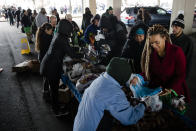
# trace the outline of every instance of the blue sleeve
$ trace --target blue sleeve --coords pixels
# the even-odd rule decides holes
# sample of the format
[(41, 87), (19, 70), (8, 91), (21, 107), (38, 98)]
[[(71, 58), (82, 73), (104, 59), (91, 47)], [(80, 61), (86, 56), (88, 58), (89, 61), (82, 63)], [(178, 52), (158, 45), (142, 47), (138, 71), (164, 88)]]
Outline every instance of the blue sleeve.
[(145, 106), (141, 103), (136, 106), (135, 107), (131, 106), (126, 97), (125, 94), (117, 94), (119, 95), (115, 96), (115, 99), (111, 100), (113, 101), (109, 103), (108, 109), (112, 115), (114, 117), (118, 120), (124, 125), (129, 125), (136, 124), (138, 121), (139, 120), (144, 116)]
[(90, 27), (89, 25), (85, 31), (84, 35), (84, 39), (86, 43), (90, 44), (89, 35), (90, 31)]

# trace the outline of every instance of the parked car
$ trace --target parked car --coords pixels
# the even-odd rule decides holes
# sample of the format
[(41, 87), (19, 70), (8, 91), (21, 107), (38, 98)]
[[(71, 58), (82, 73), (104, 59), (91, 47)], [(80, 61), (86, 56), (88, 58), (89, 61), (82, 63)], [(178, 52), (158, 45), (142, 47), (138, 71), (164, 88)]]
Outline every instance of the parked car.
[(133, 26), (135, 24), (137, 16), (138, 11), (140, 8), (144, 8), (144, 10), (147, 10), (151, 16), (151, 20), (149, 24), (149, 26), (151, 26), (155, 24), (160, 24), (169, 29), (171, 14), (166, 11), (165, 9), (158, 7), (132, 7), (128, 8), (125, 8), (123, 12), (121, 14), (121, 21), (125, 23), (125, 24), (129, 26)]

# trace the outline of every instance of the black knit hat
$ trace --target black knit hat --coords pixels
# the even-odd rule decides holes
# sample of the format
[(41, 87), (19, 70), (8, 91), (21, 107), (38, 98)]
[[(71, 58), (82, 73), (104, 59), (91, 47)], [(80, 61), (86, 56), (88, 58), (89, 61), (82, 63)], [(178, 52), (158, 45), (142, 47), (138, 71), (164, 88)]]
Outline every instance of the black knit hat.
[(175, 25), (180, 27), (184, 29), (185, 25), (184, 24), (184, 15), (183, 14), (179, 14), (177, 18), (172, 22), (172, 26)]
[(126, 83), (129, 79), (131, 75), (132, 72), (130, 64), (128, 63), (126, 59), (122, 58), (121, 58), (116, 57), (112, 58), (106, 69), (106, 72), (111, 76), (122, 85)]
[(100, 20), (100, 16), (101, 15), (97, 14), (93, 17), (92, 22), (94, 22), (96, 20), (100, 21), (98, 20)]
[(113, 10), (113, 8), (111, 6), (107, 9), (109, 10)]

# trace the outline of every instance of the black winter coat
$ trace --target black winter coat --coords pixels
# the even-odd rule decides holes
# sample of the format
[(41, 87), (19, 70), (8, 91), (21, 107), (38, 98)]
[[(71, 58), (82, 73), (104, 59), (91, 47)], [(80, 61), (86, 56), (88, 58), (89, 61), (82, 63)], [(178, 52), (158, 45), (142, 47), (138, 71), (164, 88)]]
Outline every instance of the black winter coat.
[(18, 9), (15, 13), (15, 14), (17, 18), (18, 23), (21, 19), (20, 16), (21, 15), (21, 11), (19, 10)]
[(122, 51), (122, 57), (129, 59), (130, 59), (130, 64), (132, 65), (132, 69), (134, 73), (138, 73), (137, 74), (142, 72), (141, 67), (141, 58), (143, 50), (145, 43), (145, 41), (144, 41), (141, 43), (139, 43), (133, 39), (130, 40), (128, 39)]
[(40, 64), (42, 60), (49, 48), (50, 44), (52, 40), (52, 35), (49, 35), (45, 33), (40, 37), (40, 51), (38, 55), (38, 59), (40, 62)]
[(42, 75), (46, 76), (49, 80), (60, 79), (61, 75), (63, 72), (63, 67), (62, 69), (64, 56), (66, 55), (66, 54), (72, 57), (74, 56), (73, 52), (70, 46), (69, 45), (69, 39), (64, 36), (59, 35), (57, 34), (53, 39), (51, 43), (50, 47), (43, 59), (41, 63), (40, 70), (41, 75)]
[(87, 27), (91, 24), (91, 19), (93, 16), (90, 12), (89, 13), (83, 14), (82, 27), (80, 27), (84, 30), (82, 31), (85, 31)]
[(175, 35), (171, 34), (170, 36), (172, 43), (176, 45), (181, 47), (182, 48), (184, 53), (186, 57), (186, 64), (187, 62), (186, 67), (186, 78), (188, 78), (191, 66), (192, 60), (193, 48), (193, 44), (190, 38), (183, 33), (178, 37), (176, 39)]
[(108, 55), (105, 62), (103, 63), (107, 65), (112, 58), (115, 57), (120, 57), (121, 55), (122, 50), (124, 45), (125, 44), (127, 39), (125, 31), (121, 24), (117, 23), (116, 23), (114, 28), (115, 29), (106, 34), (105, 35), (106, 40), (107, 44), (109, 44), (111, 50)]
[(31, 27), (31, 21), (29, 16), (23, 15), (22, 20), (23, 21), (21, 21), (24, 27)]

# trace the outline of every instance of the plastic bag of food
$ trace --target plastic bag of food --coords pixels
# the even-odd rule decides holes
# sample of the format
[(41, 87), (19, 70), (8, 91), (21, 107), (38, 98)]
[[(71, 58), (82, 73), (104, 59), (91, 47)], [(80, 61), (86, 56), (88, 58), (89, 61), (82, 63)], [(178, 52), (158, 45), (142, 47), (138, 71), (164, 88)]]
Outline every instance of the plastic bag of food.
[(85, 90), (98, 76), (98, 75), (91, 73), (84, 75), (78, 80), (76, 84), (76, 88), (81, 92)]
[(160, 111), (162, 108), (163, 103), (162, 102), (159, 98), (158, 94), (156, 95), (154, 95), (142, 98), (142, 102), (143, 100), (146, 104), (147, 108), (150, 107), (151, 111), (154, 112)]
[(72, 68), (73, 70), (71, 74), (71, 76), (72, 78), (82, 75), (82, 73), (84, 69), (82, 64), (80, 63), (78, 63), (72, 66), (74, 67)]
[[(141, 75), (137, 74), (132, 74), (130, 78), (127, 83), (126, 83), (129, 88), (130, 86), (130, 89), (133, 93), (134, 97), (137, 98), (143, 97), (150, 96), (157, 94), (162, 91), (161, 87), (160, 87), (153, 89), (147, 87), (148, 83), (147, 81), (144, 81), (144, 79)], [(135, 77), (139, 78), (138, 79), (138, 83), (136, 85), (132, 85), (131, 82), (131, 80)]]

